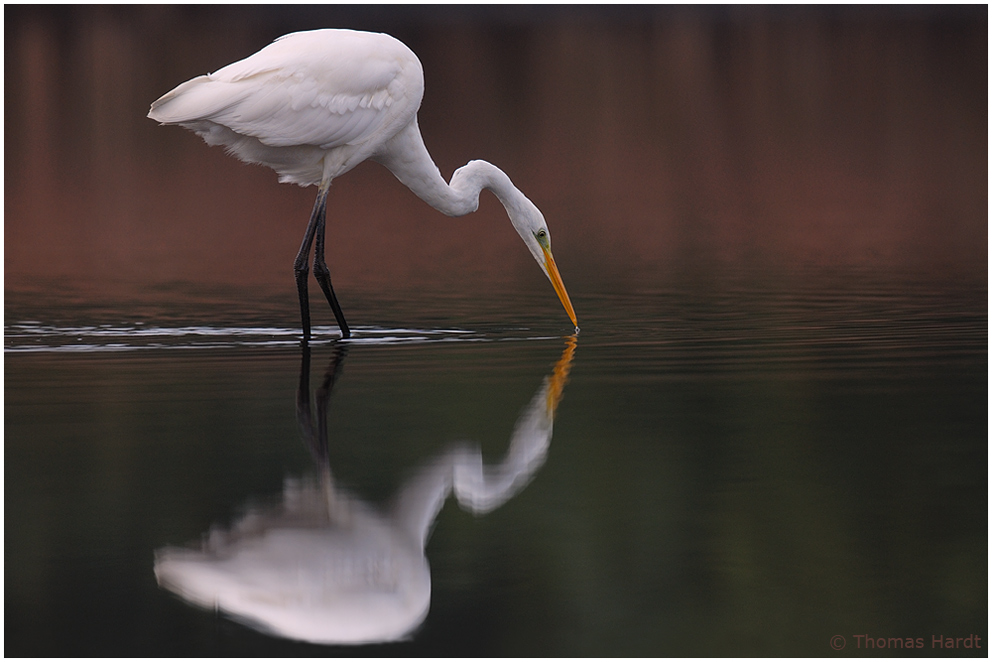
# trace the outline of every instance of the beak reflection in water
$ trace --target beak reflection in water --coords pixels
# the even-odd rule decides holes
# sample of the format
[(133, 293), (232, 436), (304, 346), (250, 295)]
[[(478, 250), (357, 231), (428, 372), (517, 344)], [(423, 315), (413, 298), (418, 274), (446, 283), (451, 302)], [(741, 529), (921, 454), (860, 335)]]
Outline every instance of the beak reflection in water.
[(167, 547), (156, 552), (155, 573), (159, 584), (197, 606), (218, 610), (254, 628), (276, 636), (322, 644), (357, 644), (395, 641), (408, 637), (426, 618), (430, 603), (431, 577), (424, 550), (434, 520), (452, 490), (462, 507), (479, 515), (497, 508), (526, 486), (544, 462), (551, 440), (554, 414), (562, 395), (576, 346), (575, 336), (568, 338), (564, 352), (515, 425), (507, 452), (501, 463), (485, 466), (479, 447), (456, 445), (415, 471), (398, 492), (391, 507), (382, 508), (362, 502), (336, 484), (328, 462), (326, 412), (347, 348), (339, 346), (316, 396), (316, 421), (310, 412), (309, 349), (304, 349), (297, 403), (298, 419), (305, 439), (318, 466), (318, 479), (287, 479), (279, 502), (268, 507), (251, 509), (228, 529), (214, 528), (198, 549)]

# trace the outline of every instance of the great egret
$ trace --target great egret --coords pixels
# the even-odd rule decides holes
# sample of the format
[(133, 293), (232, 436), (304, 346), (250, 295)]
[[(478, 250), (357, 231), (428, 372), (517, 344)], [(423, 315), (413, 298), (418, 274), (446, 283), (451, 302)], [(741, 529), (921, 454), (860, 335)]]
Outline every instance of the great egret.
[(177, 124), (198, 133), (209, 145), (221, 145), (242, 161), (266, 165), (278, 172), (280, 182), (307, 186), (318, 184), (317, 198), (294, 266), (299, 296), (304, 340), (311, 336), (307, 285), (309, 252), (316, 237), (313, 265), (314, 276), (332, 308), (343, 337), (351, 335), (333, 289), (324, 256), (326, 200), (331, 181), (369, 158), (382, 164), (421, 199), (448, 216), (461, 216), (476, 210), (482, 188), (491, 190), (505, 207), (511, 222), (551, 282), (577, 332), (577, 319), (552, 254), (550, 232), (541, 211), (515, 187), (503, 170), (477, 159), (456, 170), (447, 184), (425, 148), (416, 117), (424, 92), (423, 68), (417, 56), (405, 45), (389, 35), (338, 29), (323, 29), (288, 34), (247, 58), (181, 84), (153, 103), (147, 116), (163, 124)]

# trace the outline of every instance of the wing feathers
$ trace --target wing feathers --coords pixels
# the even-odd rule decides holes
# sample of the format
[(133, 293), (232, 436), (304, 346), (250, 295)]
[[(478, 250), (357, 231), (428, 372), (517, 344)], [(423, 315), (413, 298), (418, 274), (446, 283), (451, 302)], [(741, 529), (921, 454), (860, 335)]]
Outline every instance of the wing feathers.
[(339, 30), (319, 30), (286, 35), (250, 57), (225, 67), (212, 74), (195, 78), (177, 87), (153, 104), (148, 117), (169, 124), (190, 124), (208, 122), (223, 126), (240, 135), (253, 137), (264, 145), (278, 147), (310, 145), (326, 149), (360, 143), (374, 135), (398, 113), (414, 115), (422, 97), (423, 87), (422, 69), (415, 55), (400, 42), (388, 36)]

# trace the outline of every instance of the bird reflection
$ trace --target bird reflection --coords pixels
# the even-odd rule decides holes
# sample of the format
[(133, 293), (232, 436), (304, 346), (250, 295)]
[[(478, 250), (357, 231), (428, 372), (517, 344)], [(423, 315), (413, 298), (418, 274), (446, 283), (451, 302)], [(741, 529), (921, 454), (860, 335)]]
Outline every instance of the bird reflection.
[(411, 474), (389, 506), (382, 508), (361, 501), (336, 484), (329, 464), (326, 417), (331, 395), (348, 348), (338, 344), (322, 382), (315, 394), (316, 416), (311, 406), (309, 348), (304, 346), (297, 400), (297, 416), (303, 436), (319, 470), (316, 479), (287, 479), (279, 504), (251, 509), (228, 529), (214, 527), (198, 549), (166, 548), (156, 551), (155, 572), (159, 584), (199, 607), (218, 609), (256, 629), (287, 638), (325, 644), (356, 644), (395, 641), (406, 637), (423, 622), (429, 609), (431, 580), (425, 550), (431, 527), (447, 496), (453, 491), (460, 506), (478, 515), (497, 508), (526, 486), (545, 460), (551, 438), (554, 413), (560, 401), (576, 347), (576, 337), (568, 337), (562, 355), (516, 423), (506, 455), (499, 463), (485, 465), (479, 448), (462, 444), (453, 446)]

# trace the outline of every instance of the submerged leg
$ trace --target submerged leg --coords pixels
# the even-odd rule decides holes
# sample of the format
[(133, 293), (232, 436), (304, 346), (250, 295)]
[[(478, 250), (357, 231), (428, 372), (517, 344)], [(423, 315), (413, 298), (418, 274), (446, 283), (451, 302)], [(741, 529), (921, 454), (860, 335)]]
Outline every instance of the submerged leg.
[(314, 275), (330, 305), (338, 324), (343, 338), (350, 338), (350, 330), (334, 292), (331, 284), (330, 273), (325, 261), (326, 204), (321, 207), (317, 222), (316, 233), (316, 242), (313, 265)]
[(303, 339), (304, 343), (309, 341), (311, 333), (307, 279), (309, 271), (308, 266), (309, 253), (313, 242), (318, 220), (323, 217), (328, 189), (327, 185), (321, 184), (318, 190), (317, 198), (299, 251), (294, 263), (294, 268), (301, 311)]

